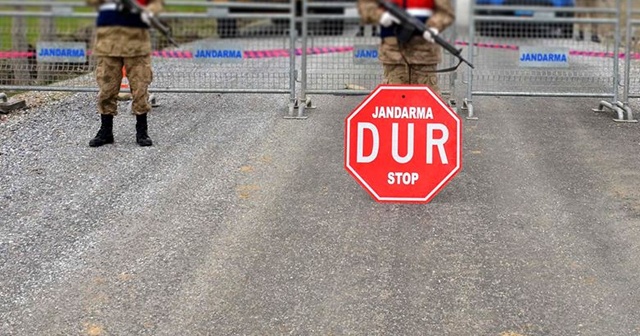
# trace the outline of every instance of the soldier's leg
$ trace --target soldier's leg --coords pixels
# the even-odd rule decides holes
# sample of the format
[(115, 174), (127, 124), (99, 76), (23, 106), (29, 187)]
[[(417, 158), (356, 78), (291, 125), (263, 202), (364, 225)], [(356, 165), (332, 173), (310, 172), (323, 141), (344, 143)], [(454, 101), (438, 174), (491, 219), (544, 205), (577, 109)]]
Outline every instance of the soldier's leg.
[(408, 66), (404, 64), (383, 64), (384, 84), (409, 84), (409, 79)]
[(149, 97), (148, 88), (151, 83), (153, 78), (151, 64), (151, 55), (136, 57), (129, 57), (125, 58), (125, 66), (131, 89), (132, 95), (132, 113), (136, 115), (136, 141), (141, 146), (151, 146), (153, 141), (148, 137), (147, 127), (147, 113), (151, 111), (151, 106), (149, 102)]
[[(591, 35), (591, 41), (600, 43), (600, 39), (598, 31), (598, 25), (594, 23), (593, 24), (589, 24), (589, 32)], [(587, 7), (592, 8), (600, 8), (600, 3), (599, 5), (600, 0), (586, 0)], [(591, 13), (589, 18), (599, 18), (602, 16), (598, 13)]]
[[(577, 40), (583, 40), (585, 32), (584, 31), (584, 24), (579, 23), (575, 23), (574, 26), (574, 36), (575, 34)], [(585, 2), (588, 0), (576, 0), (576, 7), (587, 7), (587, 3)], [(586, 13), (578, 12), (575, 15), (576, 18), (587, 18), (588, 16)]]
[(99, 87), (98, 100), (98, 110), (100, 114), (117, 116), (117, 96), (119, 92), (122, 79), (122, 75), (123, 59), (118, 57), (104, 57), (100, 56), (97, 61), (96, 76), (97, 83)]
[(428, 86), (433, 92), (441, 96), (440, 87), (439, 89), (438, 82), (437, 73), (435, 72), (437, 69), (437, 64), (421, 64), (419, 65), (412, 65), (410, 73), (411, 77), (411, 84), (424, 85)]
[(124, 63), (132, 94), (132, 113), (136, 115), (145, 114), (151, 111), (151, 107), (149, 100), (148, 88), (152, 81), (151, 55), (148, 56), (132, 57), (124, 58)]
[(96, 80), (99, 87), (98, 100), (97, 104), (98, 110), (101, 116), (101, 127), (97, 134), (88, 144), (92, 147), (97, 147), (114, 142), (112, 128), (113, 122), (113, 118), (117, 113), (117, 96), (119, 92), (122, 76), (122, 70), (123, 62), (121, 58), (113, 57), (98, 57), (96, 72)]

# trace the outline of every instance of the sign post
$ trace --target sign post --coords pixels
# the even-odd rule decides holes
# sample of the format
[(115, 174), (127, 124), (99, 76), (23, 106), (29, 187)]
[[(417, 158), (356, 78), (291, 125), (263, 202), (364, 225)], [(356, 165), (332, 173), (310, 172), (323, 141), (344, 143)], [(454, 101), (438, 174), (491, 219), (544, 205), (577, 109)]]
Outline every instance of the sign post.
[(381, 85), (376, 88), (361, 104), (348, 115), (345, 121), (345, 168), (349, 173), (377, 202), (390, 202), (427, 203), (462, 169), (462, 142), (461, 119), (440, 97), (425, 86), (411, 86)]

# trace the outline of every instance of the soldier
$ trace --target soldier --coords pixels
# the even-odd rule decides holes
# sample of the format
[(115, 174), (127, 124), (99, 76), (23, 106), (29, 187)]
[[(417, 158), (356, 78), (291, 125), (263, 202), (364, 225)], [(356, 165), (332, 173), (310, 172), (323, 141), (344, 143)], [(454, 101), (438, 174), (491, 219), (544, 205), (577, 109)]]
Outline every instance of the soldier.
[[(587, 24), (577, 23), (574, 28), (577, 34), (575, 38), (579, 41), (584, 40), (585, 34), (585, 29), (587, 25), (589, 26), (589, 32), (591, 36), (591, 41), (597, 43), (601, 41), (598, 35), (597, 30), (597, 25), (592, 23), (592, 24)], [(598, 0), (576, 0), (576, 7), (597, 8), (598, 6)], [(581, 13), (580, 12), (576, 13), (576, 18), (595, 18), (598, 16), (594, 13)]]
[[(441, 59), (441, 47), (435, 43), (428, 31), (423, 35), (403, 36), (399, 20), (379, 6), (376, 0), (358, 0), (358, 11), (364, 24), (380, 24), (381, 28), (380, 32), (381, 40), (379, 58), (383, 65), (384, 79), (384, 84), (412, 84), (427, 85), (435, 92), (440, 94), (437, 82), (436, 68)], [(452, 24), (455, 18), (455, 14), (450, 0), (388, 0), (406, 9), (408, 13), (423, 21), (435, 36)]]
[(101, 126), (97, 134), (88, 144), (92, 147), (97, 147), (114, 142), (112, 130), (113, 118), (117, 113), (117, 98), (122, 78), (122, 69), (124, 65), (132, 94), (132, 111), (136, 116), (136, 140), (139, 146), (152, 146), (152, 141), (147, 134), (147, 113), (152, 109), (149, 103), (148, 87), (152, 80), (151, 57), (151, 43), (149, 29), (151, 18), (162, 10), (162, 0), (133, 0), (144, 6), (145, 10), (138, 14), (133, 14), (124, 9), (118, 0), (86, 0), (89, 5), (98, 6), (99, 11), (97, 22), (96, 39), (94, 49), (94, 53), (97, 57), (96, 79), (99, 87), (98, 102), (98, 111), (101, 116)]

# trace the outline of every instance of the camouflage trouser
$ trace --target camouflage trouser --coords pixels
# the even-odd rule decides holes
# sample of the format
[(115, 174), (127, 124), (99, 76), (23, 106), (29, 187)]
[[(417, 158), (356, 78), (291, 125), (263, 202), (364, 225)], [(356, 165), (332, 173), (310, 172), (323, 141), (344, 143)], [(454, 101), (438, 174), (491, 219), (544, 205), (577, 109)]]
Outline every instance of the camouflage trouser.
[(151, 56), (130, 57), (113, 57), (99, 56), (97, 62), (96, 77), (99, 88), (98, 101), (98, 110), (100, 114), (117, 115), (117, 97), (120, 89), (122, 78), (122, 68), (125, 67), (127, 77), (131, 90), (133, 102), (132, 103), (132, 112), (137, 115), (146, 113), (150, 111), (148, 87), (152, 81)]
[[(597, 24), (592, 24), (574, 23), (574, 30), (581, 31), (585, 33), (597, 34)], [(579, 7), (596, 8), (600, 7), (599, 0), (576, 0), (576, 6)], [(579, 12), (574, 15), (578, 18), (597, 18), (601, 16), (596, 13), (583, 13)], [(588, 27), (589, 31), (585, 31)]]
[(427, 65), (423, 64), (415, 64), (411, 65), (403, 64), (383, 64), (384, 76), (384, 84), (404, 84), (427, 85), (431, 90), (440, 95), (440, 90), (437, 84), (437, 75), (435, 72), (437, 68), (437, 64), (431, 64)]

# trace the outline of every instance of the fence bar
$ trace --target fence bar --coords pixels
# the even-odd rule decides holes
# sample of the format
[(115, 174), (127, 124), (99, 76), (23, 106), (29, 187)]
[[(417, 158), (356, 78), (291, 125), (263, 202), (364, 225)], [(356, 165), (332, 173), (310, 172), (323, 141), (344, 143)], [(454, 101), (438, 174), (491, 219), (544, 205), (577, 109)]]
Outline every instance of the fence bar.
[[(469, 31), (471, 47), (468, 52), (468, 57), (476, 66), (476, 70), (468, 69), (467, 92), (463, 108), (468, 110), (469, 118), (475, 118), (472, 101), (474, 96), (555, 97), (585, 97), (611, 99), (600, 103), (600, 109), (610, 106), (619, 113), (616, 120), (627, 121), (623, 113), (617, 110), (619, 96), (620, 78), (619, 63), (626, 53), (619, 53), (621, 42), (620, 37), (621, 33), (620, 18), (622, 9), (621, 0), (617, 0), (616, 8), (567, 8), (518, 5), (508, 6), (509, 15), (505, 14), (505, 7), (476, 5), (472, 1)], [(602, 36), (605, 40), (600, 43), (574, 41), (575, 34), (574, 27), (584, 26), (588, 24), (614, 28), (612, 36)], [(576, 18), (576, 13), (616, 16)]]
[(290, 0), (289, 7), (290, 5), (289, 11), (294, 14), (289, 21), (289, 33), (288, 31), (289, 39), (289, 84), (290, 90), (289, 94), (288, 117), (290, 117), (294, 115), (295, 110), (297, 102), (296, 99), (296, 61), (295, 48), (298, 35), (297, 35), (295, 15), (296, 7), (296, 0)]
[[(462, 109), (467, 111), (467, 119), (474, 120), (479, 119), (474, 115), (473, 94), (473, 87), (474, 69), (468, 67), (466, 70), (467, 77), (466, 96), (464, 99)], [(475, 8), (476, 6), (475, 1), (470, 1), (469, 11), (470, 11), (469, 19), (470, 21), (468, 30), (469, 40), (467, 56), (467, 59), (470, 63), (475, 64), (474, 57), (474, 44), (476, 31)]]

